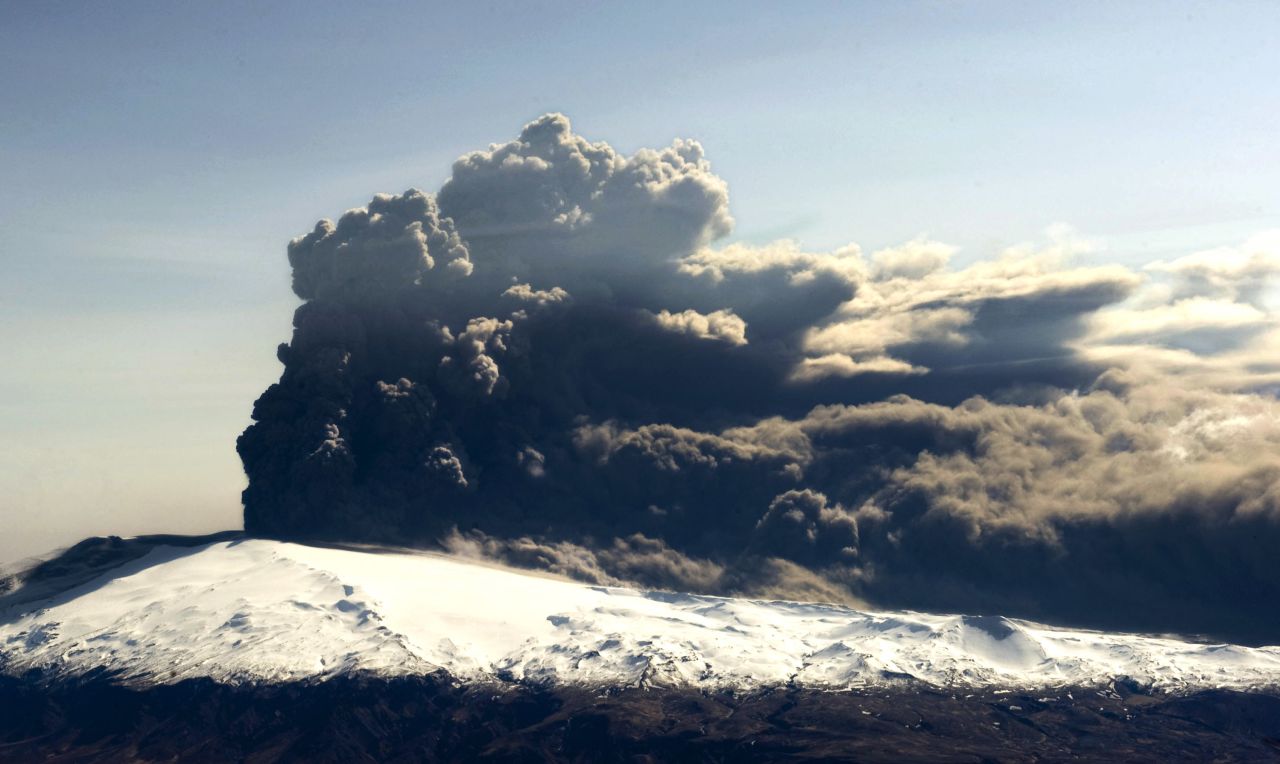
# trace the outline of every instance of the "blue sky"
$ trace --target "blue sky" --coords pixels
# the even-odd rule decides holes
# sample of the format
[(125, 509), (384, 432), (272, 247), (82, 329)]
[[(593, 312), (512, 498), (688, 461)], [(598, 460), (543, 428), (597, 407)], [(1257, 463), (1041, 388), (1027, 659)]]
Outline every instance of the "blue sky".
[(0, 338), (7, 362), (0, 376), (0, 510), (10, 531), (0, 542), (1, 561), (94, 533), (209, 530), (238, 525), (242, 477), (233, 444), (256, 396), (279, 372), (274, 347), (286, 338), (293, 306), (283, 245), (292, 237), (381, 191), (439, 187), (458, 154), (514, 137), (524, 123), (546, 111), (566, 112), (579, 133), (629, 151), (684, 136), (702, 140), (716, 172), (728, 180), (738, 239), (759, 242), (789, 236), (816, 250), (856, 241), (871, 250), (925, 234), (960, 247), (960, 262), (1043, 236), (1045, 227), (1062, 221), (1101, 245), (1099, 257), (1135, 264), (1240, 240), (1280, 224), (1280, 158), (1273, 130), (1280, 107), (1280, 6), (1270, 3), (1025, 4), (1021, 3), (586, 4), (73, 4), (13, 2), (0, 6)]

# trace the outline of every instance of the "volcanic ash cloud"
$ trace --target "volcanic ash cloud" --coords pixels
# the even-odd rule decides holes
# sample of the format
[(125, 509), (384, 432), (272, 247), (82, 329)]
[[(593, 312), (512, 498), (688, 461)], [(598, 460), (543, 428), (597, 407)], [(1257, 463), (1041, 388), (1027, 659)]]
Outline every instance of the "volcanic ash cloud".
[(1276, 642), (1280, 627), (1280, 444), (1280, 336), (1271, 289), (1280, 267), (1280, 237), (1267, 233), (1236, 246), (1136, 269), (1100, 263), (1068, 229), (1052, 228), (1044, 241), (954, 269), (951, 247), (924, 238), (866, 255), (856, 245), (814, 253), (786, 240), (762, 246), (718, 243), (732, 231), (728, 190), (695, 140), (626, 155), (575, 134), (565, 116), (550, 114), (527, 125), (516, 140), (461, 157), (438, 193), (383, 194), (294, 240), (287, 249), (299, 306), (291, 340), (278, 349), (285, 372), (259, 399), (238, 446), (250, 482), (244, 494), (246, 530), (259, 535), (435, 545), (600, 582), (1023, 616), (1114, 628), (1203, 632), (1247, 642)]

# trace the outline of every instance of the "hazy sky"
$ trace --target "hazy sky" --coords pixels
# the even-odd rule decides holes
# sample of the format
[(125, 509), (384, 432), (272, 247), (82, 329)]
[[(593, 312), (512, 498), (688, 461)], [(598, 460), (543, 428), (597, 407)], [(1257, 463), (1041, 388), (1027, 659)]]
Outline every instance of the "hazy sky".
[(1242, 240), (1280, 223), (1280, 164), (1274, 130), (1280, 107), (1280, 6), (1273, 4), (1102, 4), (944, 3), (824, 4), (650, 3), (600, 8), (562, 4), (82, 4), (8, 2), (0, 8), (0, 340), (5, 362), (0, 378), (0, 562), (95, 534), (211, 530), (239, 526), (243, 477), (234, 446), (256, 396), (280, 373), (274, 346), (287, 337), (292, 308), (284, 243), (377, 192), (438, 187), (460, 153), (514, 137), (526, 122), (549, 110), (567, 113), (578, 132), (628, 151), (684, 136), (698, 138), (730, 190), (737, 239), (758, 243), (787, 236), (817, 249), (857, 241), (870, 251), (924, 234), (960, 247), (958, 261), (987, 256), (1064, 221), (1097, 244), (1106, 260), (1139, 263)]

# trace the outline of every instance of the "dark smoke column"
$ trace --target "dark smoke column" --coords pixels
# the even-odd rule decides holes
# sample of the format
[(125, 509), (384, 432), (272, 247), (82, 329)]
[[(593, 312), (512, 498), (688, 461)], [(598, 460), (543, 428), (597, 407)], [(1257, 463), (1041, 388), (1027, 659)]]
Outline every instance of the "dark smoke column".
[[(391, 532), (402, 523), (392, 506), (380, 510), (358, 487), (373, 477), (387, 478), (407, 461), (415, 464), (403, 477), (431, 493), (462, 481), (458, 462), (433, 428), (434, 399), (429, 390), (409, 380), (438, 361), (445, 344), (446, 330), (413, 332), (415, 292), (425, 275), (445, 281), (462, 279), (472, 271), (467, 250), (448, 219), (442, 218), (434, 199), (415, 190), (399, 196), (378, 195), (367, 208), (349, 211), (335, 224), (322, 220), (313, 231), (288, 245), (295, 293), (306, 301), (295, 313), (293, 340), (277, 350), (285, 372), (254, 404), (253, 423), (238, 440), (237, 447), (250, 481), (243, 495), (246, 531), (259, 535), (305, 537), (371, 536)], [(369, 451), (367, 464), (357, 459), (357, 450)]]
[[(431, 542), (452, 526), (502, 533), (548, 533), (571, 538), (663, 531), (667, 511), (691, 509), (680, 488), (645, 490), (625, 458), (608, 463), (584, 429), (614, 421), (669, 421), (703, 415), (732, 378), (743, 384), (782, 377), (777, 362), (745, 353), (747, 324), (720, 302), (698, 303), (676, 262), (730, 230), (725, 184), (711, 172), (698, 143), (683, 141), (628, 157), (575, 135), (564, 116), (550, 115), (529, 124), (516, 141), (459, 158), (438, 197), (414, 191), (375, 200), (289, 243), (294, 292), (306, 302), (295, 313), (293, 339), (278, 350), (285, 372), (255, 403), (252, 425), (237, 442), (250, 481), (244, 496), (246, 530), (259, 535)], [(722, 519), (708, 510), (693, 525), (723, 534)], [(771, 494), (751, 497), (750, 523), (768, 506)], [(709, 480), (702, 502), (716, 500)], [(736, 470), (750, 478), (750, 458)]]

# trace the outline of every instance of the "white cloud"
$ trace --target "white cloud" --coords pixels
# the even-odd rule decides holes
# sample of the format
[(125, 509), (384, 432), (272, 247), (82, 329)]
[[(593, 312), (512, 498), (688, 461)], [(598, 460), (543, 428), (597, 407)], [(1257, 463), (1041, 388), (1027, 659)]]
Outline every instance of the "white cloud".
[(730, 310), (719, 310), (706, 314), (690, 309), (677, 313), (664, 310), (652, 315), (658, 324), (669, 331), (704, 339), (723, 341), (733, 345), (747, 345), (745, 321)]
[(912, 365), (904, 361), (885, 356), (878, 356), (857, 360), (843, 353), (832, 353), (820, 357), (803, 359), (793, 370), (790, 378), (794, 381), (804, 382), (833, 377), (846, 378), (868, 373), (910, 375), (927, 373), (927, 369)]

